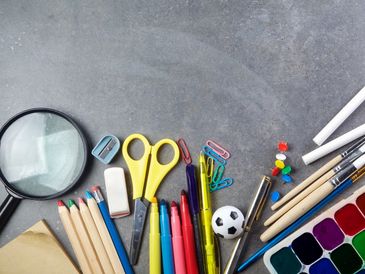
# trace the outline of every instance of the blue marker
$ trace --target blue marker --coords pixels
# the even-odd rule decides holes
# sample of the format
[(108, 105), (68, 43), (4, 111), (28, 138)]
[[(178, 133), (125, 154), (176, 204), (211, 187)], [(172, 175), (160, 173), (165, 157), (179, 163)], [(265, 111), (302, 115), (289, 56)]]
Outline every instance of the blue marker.
[(336, 189), (309, 211), (304, 215), (283, 231), (274, 238), (255, 253), (246, 260), (246, 261), (239, 265), (237, 272), (240, 272), (246, 269), (250, 265), (257, 260), (267, 251), (272, 247), (288, 236), (292, 233), (326, 205), (334, 198), (352, 185), (353, 181), (351, 178), (339, 185)]
[(163, 267), (163, 273), (166, 274), (173, 274), (175, 273), (174, 268), (173, 251), (172, 246), (172, 241), (171, 234), (169, 217), (167, 207), (165, 200), (161, 200), (160, 205), (160, 224), (161, 246), (162, 259)]
[[(116, 250), (123, 267), (126, 274), (134, 274), (134, 272), (128, 258), (127, 254), (114, 223), (113, 222), (109, 215), (109, 213), (106, 202), (105, 202), (100, 190), (99, 187), (92, 187), (92, 192), (97, 203), (107, 228), (111, 237)], [(88, 196), (88, 192), (86, 192), (86, 196)]]

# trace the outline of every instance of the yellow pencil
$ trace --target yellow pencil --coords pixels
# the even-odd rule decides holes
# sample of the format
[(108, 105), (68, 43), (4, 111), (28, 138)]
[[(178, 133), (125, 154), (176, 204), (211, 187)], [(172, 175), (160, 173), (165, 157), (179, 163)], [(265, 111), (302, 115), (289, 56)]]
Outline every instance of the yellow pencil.
[(102, 274), (104, 273), (101, 267), (100, 262), (97, 256), (94, 248), (91, 242), (90, 238), (83, 222), (78, 208), (73, 200), (68, 200), (68, 204), (70, 211), (71, 218), (75, 226), (78, 235), (80, 239), (88, 260), (89, 262), (93, 273), (98, 274)]
[(120, 274), (124, 274), (125, 272), (120, 261), (109, 233), (104, 221), (97, 204), (90, 192), (86, 191), (87, 204), (100, 236), (102, 241), (110, 260), (115, 273)]
[(86, 228), (90, 236), (90, 238), (94, 247), (101, 264), (101, 266), (105, 273), (109, 273), (113, 274), (114, 272), (112, 266), (105, 249), (100, 236), (98, 232), (89, 210), (82, 198), (79, 198), (79, 207), (81, 216), (84, 222)]
[(160, 239), (159, 220), (159, 216), (158, 205), (156, 197), (155, 196), (152, 200), (151, 210), (150, 217), (150, 237), (149, 241), (150, 247), (149, 245), (150, 259), (150, 274), (160, 274), (161, 272), (161, 252)]
[(70, 216), (70, 212), (64, 204), (62, 200), (57, 201), (59, 215), (64, 228), (70, 242), (73, 250), (79, 263), (81, 269), (84, 274), (92, 274), (92, 272), (88, 261), (87, 260), (86, 256), (75, 228)]

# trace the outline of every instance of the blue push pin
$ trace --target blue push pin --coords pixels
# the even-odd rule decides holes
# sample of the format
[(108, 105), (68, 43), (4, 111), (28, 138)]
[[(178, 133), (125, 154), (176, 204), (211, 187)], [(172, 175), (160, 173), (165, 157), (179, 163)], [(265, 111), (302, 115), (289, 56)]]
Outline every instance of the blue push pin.
[(272, 202), (275, 202), (279, 201), (280, 197), (280, 193), (277, 191), (273, 192), (272, 191), (271, 198)]
[(282, 180), (286, 183), (292, 183), (293, 182), (293, 178), (289, 175), (286, 174), (281, 176)]

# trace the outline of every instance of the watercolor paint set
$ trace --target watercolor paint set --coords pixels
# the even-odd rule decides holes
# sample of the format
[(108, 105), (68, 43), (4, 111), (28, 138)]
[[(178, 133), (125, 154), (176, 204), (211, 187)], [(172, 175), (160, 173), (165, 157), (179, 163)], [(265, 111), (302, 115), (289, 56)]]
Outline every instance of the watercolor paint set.
[(271, 273), (284, 274), (295, 274), (299, 273), (320, 274), (350, 274), (354, 273), (359, 274), (365, 274), (365, 186), (355, 192), (348, 198), (341, 201), (273, 247), (264, 254), (264, 262), (266, 266)]

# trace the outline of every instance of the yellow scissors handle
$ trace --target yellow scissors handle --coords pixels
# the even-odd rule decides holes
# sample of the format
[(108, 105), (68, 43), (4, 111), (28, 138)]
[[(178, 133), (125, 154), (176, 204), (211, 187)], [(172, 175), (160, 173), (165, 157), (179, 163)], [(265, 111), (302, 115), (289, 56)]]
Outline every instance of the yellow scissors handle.
[[(179, 159), (180, 153), (179, 149), (177, 145), (173, 140), (169, 139), (163, 139), (158, 142), (152, 147), (150, 165), (149, 170), (149, 174), (147, 179), (145, 195), (144, 196), (150, 203), (163, 179), (166, 175), (177, 163)], [(158, 150), (164, 145), (170, 145), (173, 149), (174, 153), (174, 157), (169, 163), (165, 164), (161, 164), (158, 160)]]
[[(125, 160), (129, 169), (131, 175), (133, 190), (133, 199), (141, 198), (143, 196), (143, 192), (147, 169), (149, 157), (152, 147), (144, 136), (136, 133), (131, 135), (127, 137), (123, 143), (122, 149), (122, 153)], [(139, 140), (143, 143), (144, 147), (144, 153), (140, 159), (136, 160), (131, 157), (128, 151), (128, 147), (133, 140)]]

